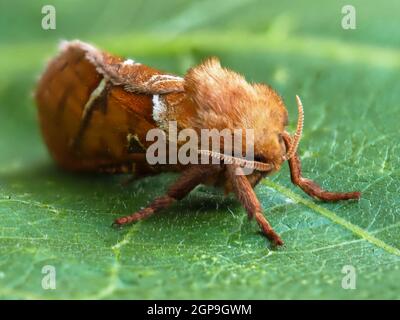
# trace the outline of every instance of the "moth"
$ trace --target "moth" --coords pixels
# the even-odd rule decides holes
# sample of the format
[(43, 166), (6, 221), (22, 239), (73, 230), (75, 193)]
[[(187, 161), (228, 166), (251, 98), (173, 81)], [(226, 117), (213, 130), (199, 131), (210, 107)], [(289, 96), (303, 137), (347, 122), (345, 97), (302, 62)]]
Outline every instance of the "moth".
[[(297, 151), (302, 132), (304, 116), (301, 100), (296, 96), (299, 114), (296, 132), (293, 136), (286, 130), (288, 123), (288, 113), (281, 97), (271, 86), (258, 83), (248, 83), (243, 76), (222, 66), (217, 58), (210, 58), (188, 70), (184, 77), (160, 71), (130, 59), (124, 59), (100, 50), (90, 44), (76, 40), (62, 43), (59, 54), (50, 62), (39, 80), (35, 94), (41, 130), (49, 151), (57, 164), (66, 170), (117, 173), (131, 173), (138, 177), (168, 171), (180, 172), (180, 176), (164, 195), (157, 198), (146, 207), (132, 214), (115, 220), (114, 224), (119, 226), (145, 219), (183, 198), (197, 186), (202, 184), (220, 187), (228, 194), (233, 192), (250, 217), (256, 220), (264, 235), (276, 245), (282, 245), (283, 241), (264, 216), (254, 188), (263, 178), (279, 170), (284, 162), (288, 161), (292, 182), (310, 196), (323, 201), (334, 201), (360, 198), (360, 192), (347, 192), (343, 193), (326, 191), (314, 182), (302, 176), (300, 162)], [(146, 152), (152, 142), (146, 140), (146, 133), (155, 127), (167, 131), (169, 121), (176, 121), (178, 130), (191, 128), (197, 131), (206, 128), (214, 128), (218, 130), (252, 128), (254, 132), (254, 160), (223, 153), (222, 141), (219, 150), (199, 150), (199, 154), (218, 161), (204, 164), (150, 164), (146, 159)], [(251, 175), (241, 172), (246, 168), (253, 168)]]

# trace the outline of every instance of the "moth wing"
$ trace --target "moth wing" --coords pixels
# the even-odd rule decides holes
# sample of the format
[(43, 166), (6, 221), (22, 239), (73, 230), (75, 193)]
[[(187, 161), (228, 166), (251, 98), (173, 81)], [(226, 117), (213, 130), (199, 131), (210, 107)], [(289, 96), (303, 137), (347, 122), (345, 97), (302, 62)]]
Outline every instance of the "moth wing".
[[(63, 44), (59, 55), (51, 61), (39, 81), (36, 91), (36, 100), (38, 108), (41, 129), (48, 148), (53, 157), (59, 165), (69, 170), (100, 171), (105, 168), (122, 168), (128, 164), (146, 162), (144, 157), (146, 149), (151, 142), (146, 142), (146, 135), (149, 130), (158, 127), (153, 118), (153, 103), (151, 94), (180, 90), (179, 79), (172, 79), (170, 75), (163, 75), (160, 71), (106, 54), (87, 44), (76, 41)], [(146, 89), (145, 82), (150, 80), (140, 76), (141, 70), (147, 72), (147, 78), (153, 77), (153, 90)], [(137, 79), (139, 84), (133, 85)]]
[(129, 92), (155, 95), (158, 94), (179, 93), (184, 91), (184, 78), (175, 75), (164, 73), (158, 70), (142, 64), (130, 59), (126, 59), (103, 52), (91, 45), (77, 40), (73, 41), (62, 44), (63, 49), (73, 48), (84, 51), (87, 59), (95, 66), (97, 71), (116, 86), (121, 86)]

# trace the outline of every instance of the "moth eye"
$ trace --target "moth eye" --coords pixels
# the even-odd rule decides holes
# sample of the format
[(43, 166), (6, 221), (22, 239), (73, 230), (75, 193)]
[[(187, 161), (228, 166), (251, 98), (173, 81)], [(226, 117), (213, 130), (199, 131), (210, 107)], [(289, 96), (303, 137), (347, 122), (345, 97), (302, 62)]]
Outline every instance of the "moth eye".
[(255, 161), (260, 162), (266, 162), (266, 160), (264, 156), (260, 155), (255, 155), (254, 158)]

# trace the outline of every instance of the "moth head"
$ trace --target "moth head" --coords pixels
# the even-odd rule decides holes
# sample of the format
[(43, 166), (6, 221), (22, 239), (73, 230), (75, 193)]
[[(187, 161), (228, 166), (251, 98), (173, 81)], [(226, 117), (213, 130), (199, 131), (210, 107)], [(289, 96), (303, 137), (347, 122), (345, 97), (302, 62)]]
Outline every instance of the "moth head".
[[(254, 159), (256, 163), (270, 164), (270, 166), (254, 166), (257, 170), (266, 171), (277, 170), (283, 161), (289, 157), (288, 151), (293, 154), (293, 150), (287, 150), (283, 141), (282, 136), (288, 123), (288, 114), (282, 99), (269, 85), (247, 82), (243, 76), (222, 66), (217, 58), (210, 58), (199, 65), (189, 70), (185, 77), (185, 91), (192, 101), (197, 104), (196, 115), (191, 121), (190, 125), (194, 128), (202, 129), (206, 128), (219, 130), (228, 129), (233, 130), (241, 129), (245, 138), (246, 129), (252, 130), (254, 139), (253, 143)], [(242, 150), (246, 150), (246, 138), (242, 142)], [(214, 153), (222, 159), (223, 155)]]

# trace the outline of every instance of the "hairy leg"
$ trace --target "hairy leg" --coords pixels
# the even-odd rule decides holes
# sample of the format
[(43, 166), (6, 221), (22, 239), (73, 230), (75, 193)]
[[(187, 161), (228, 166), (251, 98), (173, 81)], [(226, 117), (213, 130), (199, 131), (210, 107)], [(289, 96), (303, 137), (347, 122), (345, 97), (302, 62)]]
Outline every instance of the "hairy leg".
[(204, 166), (200, 165), (193, 165), (184, 171), (179, 178), (169, 189), (165, 195), (157, 198), (147, 207), (136, 212), (131, 215), (116, 219), (113, 225), (117, 226), (139, 221), (149, 217), (160, 210), (168, 207), (176, 201), (182, 199), (198, 185), (208, 178), (210, 175), (214, 174), (219, 170), (219, 166), (211, 165)]
[[(331, 192), (323, 190), (320, 186), (311, 180), (306, 178), (302, 177), (301, 164), (298, 156), (296, 152), (289, 160), (288, 159), (291, 176), (292, 183), (300, 187), (304, 192), (313, 197), (323, 201), (328, 201), (330, 202), (342, 200), (356, 199), (360, 199), (361, 193), (359, 192)], [(286, 132), (283, 136), (284, 141), (287, 149), (289, 149), (291, 142), (291, 136)]]
[(260, 227), (267, 238), (271, 240), (275, 245), (283, 245), (283, 241), (280, 237), (273, 229), (262, 213), (262, 209), (259, 201), (250, 183), (245, 175), (237, 175), (236, 169), (241, 170), (238, 166), (232, 165), (227, 165), (227, 172), (228, 178), (231, 182), (233, 186), (234, 191), (238, 199), (246, 210), (248, 214), (249, 218), (255, 218)]

